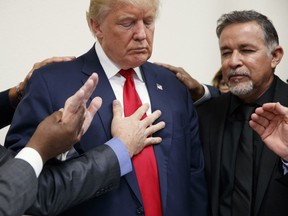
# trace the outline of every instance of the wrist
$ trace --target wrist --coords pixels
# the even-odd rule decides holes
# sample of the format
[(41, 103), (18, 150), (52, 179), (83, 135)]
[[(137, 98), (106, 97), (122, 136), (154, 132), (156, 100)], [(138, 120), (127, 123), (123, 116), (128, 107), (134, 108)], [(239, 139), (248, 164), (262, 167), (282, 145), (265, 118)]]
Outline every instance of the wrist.
[(10, 105), (15, 108), (16, 108), (19, 102), (17, 96), (16, 87), (12, 87), (14, 88), (9, 89), (8, 95), (9, 97)]
[(10, 103), (12, 107), (16, 108), (21, 99), (22, 99), (23, 95), (23, 91), (19, 90), (21, 89), (21, 86), (22, 82), (20, 83), (16, 86), (10, 89), (8, 94), (9, 96)]
[(204, 85), (199, 84), (198, 86), (197, 84), (197, 88), (191, 89), (191, 95), (194, 101), (196, 101), (200, 99), (205, 94), (205, 90), (203, 86)]
[(28, 147), (32, 149), (38, 153), (44, 165), (49, 158), (48, 156), (47, 158), (47, 153), (46, 155), (44, 151), (43, 153), (43, 150), (39, 144), (34, 142), (33, 138), (32, 140), (31, 140), (27, 143), (26, 147)]
[(34, 170), (37, 177), (39, 176), (41, 171), (43, 167), (43, 161), (39, 153), (34, 149), (27, 146), (23, 148), (15, 157), (16, 158), (24, 160), (30, 164)]
[(16, 93), (18, 101), (19, 102), (20, 102), (23, 96), (23, 90), (21, 90), (21, 86), (24, 84), (21, 82), (14, 88), (16, 89)]

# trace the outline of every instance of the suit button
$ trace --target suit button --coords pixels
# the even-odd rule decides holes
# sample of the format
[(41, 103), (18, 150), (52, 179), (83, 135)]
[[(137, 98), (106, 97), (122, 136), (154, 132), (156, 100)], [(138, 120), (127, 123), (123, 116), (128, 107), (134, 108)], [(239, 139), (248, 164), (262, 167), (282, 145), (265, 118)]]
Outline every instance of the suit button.
[(142, 207), (138, 207), (136, 211), (137, 215), (142, 216), (144, 216), (144, 208)]

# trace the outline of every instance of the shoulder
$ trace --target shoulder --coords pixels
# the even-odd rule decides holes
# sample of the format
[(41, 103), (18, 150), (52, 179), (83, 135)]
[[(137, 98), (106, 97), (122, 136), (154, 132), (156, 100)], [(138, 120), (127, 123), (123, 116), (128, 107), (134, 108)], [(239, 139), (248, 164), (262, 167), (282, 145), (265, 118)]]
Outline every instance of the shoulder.
[(166, 89), (166, 90), (170, 89), (173, 91), (188, 91), (188, 90), (182, 82), (177, 79), (176, 75), (171, 71), (168, 69), (158, 65), (154, 64), (150, 62), (147, 62), (141, 66), (141, 69), (144, 75), (144, 77), (149, 78), (153, 77), (153, 78), (167, 88)]
[(279, 89), (288, 89), (288, 84), (282, 80), (277, 76), (275, 74), (276, 84), (276, 91)]
[(196, 107), (198, 115), (212, 115), (216, 112), (212, 112), (219, 109), (223, 109), (223, 108), (228, 106), (231, 97), (231, 93), (227, 93), (217, 96), (219, 97), (212, 98), (209, 100), (201, 104)]
[(58, 78), (62, 76), (69, 76), (69, 77), (73, 76), (73, 72), (77, 72), (82, 71), (84, 66), (87, 62), (94, 61), (97, 56), (94, 47), (88, 51), (84, 54), (70, 61), (60, 62), (54, 62), (46, 65), (36, 70), (32, 75), (40, 73), (41, 75), (49, 77), (50, 76), (54, 78), (55, 75)]
[(143, 70), (148, 70), (153, 72), (160, 76), (164, 76), (164, 77), (176, 79), (176, 77), (174, 73), (168, 69), (164, 67), (160, 66), (150, 62), (147, 62), (142, 65)]

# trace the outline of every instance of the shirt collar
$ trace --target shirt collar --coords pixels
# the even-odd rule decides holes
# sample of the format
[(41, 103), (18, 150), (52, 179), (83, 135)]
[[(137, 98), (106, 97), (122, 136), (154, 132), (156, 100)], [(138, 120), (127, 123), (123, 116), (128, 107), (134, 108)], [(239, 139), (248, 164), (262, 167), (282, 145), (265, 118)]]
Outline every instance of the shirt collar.
[[(118, 74), (118, 73), (121, 69), (109, 59), (107, 55), (106, 55), (99, 42), (96, 42), (95, 45), (95, 50), (98, 56), (100, 63), (104, 70), (108, 78), (109, 79)], [(137, 68), (133, 68), (138, 78), (142, 81), (143, 81), (142, 75), (139, 67), (135, 67)]]

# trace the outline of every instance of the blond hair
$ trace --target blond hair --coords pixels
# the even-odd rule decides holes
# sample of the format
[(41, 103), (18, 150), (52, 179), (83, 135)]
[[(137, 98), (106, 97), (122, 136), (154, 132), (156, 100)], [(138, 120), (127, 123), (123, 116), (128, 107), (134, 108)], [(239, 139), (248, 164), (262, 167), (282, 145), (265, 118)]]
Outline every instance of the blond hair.
[(98, 22), (99, 24), (102, 23), (105, 18), (113, 6), (121, 4), (128, 4), (141, 8), (146, 8), (151, 7), (155, 8), (155, 14), (157, 17), (160, 3), (160, 0), (90, 0), (90, 3), (88, 11), (86, 13), (86, 18), (90, 29), (92, 33), (93, 33), (90, 22), (91, 19)]

